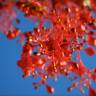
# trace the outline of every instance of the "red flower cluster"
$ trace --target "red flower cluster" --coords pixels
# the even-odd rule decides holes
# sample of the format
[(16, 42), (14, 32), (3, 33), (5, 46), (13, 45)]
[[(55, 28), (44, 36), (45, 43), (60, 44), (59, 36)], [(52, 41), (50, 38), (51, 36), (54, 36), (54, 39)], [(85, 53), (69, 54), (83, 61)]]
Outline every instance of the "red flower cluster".
[[(83, 63), (80, 56), (80, 51), (83, 50), (87, 55), (92, 56), (96, 54), (96, 49), (95, 51), (96, 45), (96, 33), (92, 31), (96, 29), (96, 19), (93, 15), (94, 12), (96, 12), (96, 0), (89, 0), (89, 4), (86, 3), (86, 0), (21, 0), (17, 1), (8, 0), (11, 2), (7, 2), (7, 4), (7, 5), (11, 3), (13, 8), (14, 6), (19, 10), (23, 11), (25, 16), (29, 18), (37, 17), (39, 19), (37, 21), (39, 22), (38, 26), (31, 32), (21, 33), (18, 29), (14, 28), (13, 32), (9, 31), (7, 31), (6, 36), (10, 39), (12, 39), (18, 36), (20, 36), (22, 41), (23, 41), (23, 47), (22, 51), (21, 58), (17, 63), (19, 67), (23, 70), (24, 74), (23, 76), (24, 78), (30, 76), (30, 75), (34, 78), (38, 76), (38, 77), (42, 77), (40, 81), (36, 83), (33, 83), (35, 89), (37, 89), (41, 84), (45, 85), (47, 90), (50, 94), (54, 92), (54, 88), (49, 85), (48, 84), (46, 80), (49, 78), (57, 79), (61, 75), (63, 75), (70, 79), (73, 83), (68, 89), (68, 91), (71, 91), (75, 87), (79, 89), (83, 94), (84, 92), (83, 87), (85, 87), (89, 88), (89, 92), (90, 96), (95, 96), (96, 94), (96, 90), (92, 88), (91, 83), (92, 81), (96, 81), (96, 68), (90, 69), (86, 68), (86, 67)], [(1, 0), (0, 6), (1, 4), (2, 6), (0, 11), (5, 10), (0, 16), (6, 11), (9, 11), (4, 7), (6, 3), (1, 3), (4, 2)], [(51, 25), (48, 29), (44, 24), (46, 21), (50, 21)], [(11, 21), (9, 18), (12, 18), (12, 16), (9, 16), (8, 20), (4, 23)], [(35, 53), (34, 50), (37, 48), (38, 49)], [(76, 52), (76, 56), (72, 55)], [(70, 75), (70, 74), (74, 74), (74, 77)], [(11, 12), (12, 8), (10, 8)], [(79, 80), (77, 79), (80, 78)]]

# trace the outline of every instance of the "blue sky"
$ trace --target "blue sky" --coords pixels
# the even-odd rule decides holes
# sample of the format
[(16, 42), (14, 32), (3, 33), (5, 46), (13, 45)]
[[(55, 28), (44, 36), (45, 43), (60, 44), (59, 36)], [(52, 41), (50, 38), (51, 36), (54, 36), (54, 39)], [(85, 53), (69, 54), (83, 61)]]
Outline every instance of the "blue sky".
[[(8, 40), (4, 35), (0, 33), (0, 96), (31, 96), (86, 96), (84, 95), (83, 95), (76, 89), (69, 93), (67, 91), (68, 86), (72, 85), (71, 84), (71, 83), (66, 77), (62, 76), (55, 82), (52, 80), (48, 80), (49, 84), (55, 87), (55, 94), (52, 95), (48, 94), (44, 86), (43, 85), (39, 87), (37, 91), (35, 91), (32, 85), (32, 81), (36, 81), (30, 77), (25, 79), (22, 78), (22, 73), (21, 69), (17, 67), (16, 61), (19, 60), (21, 51), (21, 46), (18, 44), (16, 42), (17, 39), (13, 40)], [(21, 15), (24, 15), (20, 12), (18, 12), (18, 17), (21, 21), (21, 23), (19, 25), (15, 23), (16, 27), (21, 29), (24, 32), (32, 30), (34, 28), (35, 24), (29, 20), (28, 20)], [(92, 68), (95, 67), (96, 69), (96, 55), (95, 55), (91, 57), (87, 56), (82, 50), (81, 55), (82, 53), (82, 59), (85, 64), (88, 68)], [(94, 87), (96, 87), (96, 85), (93, 84)], [(86, 94), (88, 93), (86, 90)]]

